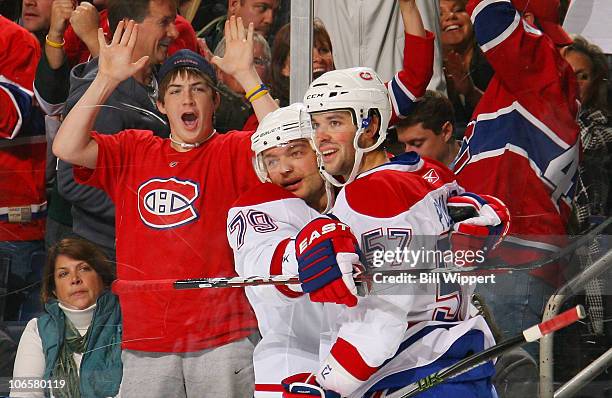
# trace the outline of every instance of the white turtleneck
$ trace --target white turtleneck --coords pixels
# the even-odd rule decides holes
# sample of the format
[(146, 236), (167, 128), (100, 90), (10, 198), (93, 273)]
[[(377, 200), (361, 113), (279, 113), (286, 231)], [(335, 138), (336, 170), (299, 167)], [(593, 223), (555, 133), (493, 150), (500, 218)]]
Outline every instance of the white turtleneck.
[[(37, 317), (28, 322), (21, 337), (18, 347), (13, 374), (13, 378), (42, 378), (45, 367), (45, 359), (42, 347), (42, 343), (37, 326)], [(82, 310), (71, 309), (60, 303), (59, 304), (60, 308), (77, 329), (81, 336), (85, 334), (92, 320), (96, 304)], [(10, 397), (44, 397), (43, 390), (26, 392), (18, 391), (11, 391)], [(74, 357), (77, 368), (79, 371), (82, 355), (75, 353)]]

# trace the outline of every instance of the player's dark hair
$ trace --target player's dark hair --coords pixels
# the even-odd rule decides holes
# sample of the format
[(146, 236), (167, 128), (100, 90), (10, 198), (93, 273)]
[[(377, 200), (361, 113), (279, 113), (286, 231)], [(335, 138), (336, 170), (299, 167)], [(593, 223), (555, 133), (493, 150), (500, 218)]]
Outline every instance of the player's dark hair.
[(417, 102), (413, 111), (405, 119), (400, 119), (396, 126), (398, 130), (404, 127), (410, 127), (422, 123), (424, 128), (431, 130), (437, 135), (441, 134), (444, 124), (449, 122), (453, 125), (455, 119), (453, 106), (449, 99), (437, 92), (428, 90), (420, 101)]
[(48, 251), (46, 263), (43, 269), (41, 293), (41, 300), (44, 305), (50, 298), (55, 298), (54, 290), (56, 289), (54, 276), (56, 264), (58, 256), (63, 255), (72, 259), (82, 261), (88, 264), (101, 278), (105, 287), (109, 288), (112, 282), (115, 278), (114, 266), (103, 251), (96, 245), (84, 239), (83, 238), (65, 238), (53, 245)]

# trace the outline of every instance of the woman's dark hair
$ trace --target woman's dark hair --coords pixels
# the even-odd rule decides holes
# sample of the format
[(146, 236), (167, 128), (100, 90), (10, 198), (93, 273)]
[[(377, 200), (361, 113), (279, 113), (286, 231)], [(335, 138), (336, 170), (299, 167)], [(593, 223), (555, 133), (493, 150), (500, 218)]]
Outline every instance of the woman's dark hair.
[(83, 238), (65, 238), (55, 244), (48, 250), (46, 263), (43, 269), (41, 295), (41, 299), (44, 305), (50, 298), (56, 298), (54, 292), (56, 287), (54, 276), (56, 262), (59, 255), (63, 255), (72, 259), (86, 262), (90, 266), (92, 267), (101, 278), (105, 287), (109, 288), (115, 277), (112, 263), (101, 249), (94, 244), (84, 239)]
[(592, 77), (590, 87), (586, 94), (582, 105), (586, 108), (599, 109), (597, 110), (608, 111), (607, 96), (607, 91), (608, 75), (609, 71), (606, 57), (600, 47), (587, 41), (584, 37), (577, 35), (573, 37), (573, 43), (565, 48), (563, 52), (574, 52), (582, 54), (589, 59), (592, 65)]
[[(287, 83), (287, 77), (282, 75), (282, 70), (290, 53), (290, 24), (286, 24), (278, 30), (274, 38), (272, 47), (271, 66), (271, 72), (270, 77), (273, 94), (275, 98), (281, 99), (281, 106), (283, 106), (283, 98), (286, 98), (288, 106), (289, 92), (289, 87)], [(333, 50), (330, 37), (321, 19), (315, 18), (313, 22), (313, 44), (316, 46), (322, 44), (327, 46), (333, 55)]]

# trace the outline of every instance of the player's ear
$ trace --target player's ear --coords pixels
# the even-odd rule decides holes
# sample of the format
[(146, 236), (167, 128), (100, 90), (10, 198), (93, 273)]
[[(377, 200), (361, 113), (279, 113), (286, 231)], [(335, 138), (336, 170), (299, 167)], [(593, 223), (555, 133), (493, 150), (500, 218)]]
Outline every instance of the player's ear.
[(444, 142), (448, 143), (450, 139), (451, 140), (453, 132), (453, 126), (451, 122), (447, 120), (442, 127), (441, 131), (442, 137), (443, 135)]
[(378, 132), (380, 124), (380, 117), (375, 113), (374, 113), (369, 116), (369, 122), (367, 123), (367, 127), (365, 128), (364, 133), (365, 134), (369, 137), (374, 138), (374, 137)]

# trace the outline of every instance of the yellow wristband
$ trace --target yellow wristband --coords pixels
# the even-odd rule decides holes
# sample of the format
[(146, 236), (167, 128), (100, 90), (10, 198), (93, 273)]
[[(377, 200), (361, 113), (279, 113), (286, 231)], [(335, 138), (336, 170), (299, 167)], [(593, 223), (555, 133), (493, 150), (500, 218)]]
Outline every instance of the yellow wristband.
[(249, 97), (256, 93), (256, 92), (266, 88), (266, 86), (262, 84), (259, 84), (247, 92), (245, 94), (245, 98), (249, 99)]
[(60, 43), (53, 41), (48, 38), (48, 35), (46, 35), (45, 40), (46, 44), (54, 48), (63, 48), (65, 44), (65, 40), (63, 38), (61, 43)]
[(249, 98), (249, 101), (252, 103), (256, 100), (266, 95), (270, 91), (266, 90), (263, 90), (261, 91)]

